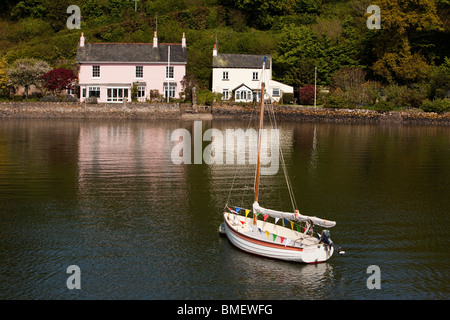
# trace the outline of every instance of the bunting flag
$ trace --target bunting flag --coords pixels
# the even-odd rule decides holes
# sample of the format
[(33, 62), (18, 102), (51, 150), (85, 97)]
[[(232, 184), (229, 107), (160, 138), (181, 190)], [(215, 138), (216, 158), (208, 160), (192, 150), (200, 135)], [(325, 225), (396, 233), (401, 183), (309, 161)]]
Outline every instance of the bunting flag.
[(262, 231), (259, 227), (258, 229), (261, 234), (262, 232)]
[(251, 232), (253, 232), (253, 228), (251, 224), (249, 224), (249, 229), (250, 227)]
[(243, 226), (245, 223), (244, 221), (240, 221)]
[(288, 220), (285, 218), (284, 217), (285, 225), (289, 224), (288, 223)]
[(241, 208), (237, 207), (235, 207), (236, 209), (236, 213), (238, 213), (239, 212)]
[(278, 222), (280, 218), (275, 218), (275, 224), (277, 224), (277, 222)]
[(250, 210), (246, 209), (245, 212), (245, 216), (247, 219), (248, 213), (249, 215)]
[(280, 243), (284, 243), (283, 242), (285, 238), (280, 236)]
[(291, 228), (293, 231), (293, 227), (294, 223), (291, 221), (290, 220)]
[(266, 221), (268, 217), (268, 215), (264, 215), (264, 221)]
[(267, 237), (269, 240), (269, 232), (267, 231), (265, 231)]
[(277, 237), (277, 235), (275, 234), (273, 234), (273, 241), (275, 241)]
[(287, 237), (285, 246), (289, 245), (293, 242), (288, 238)]
[(300, 232), (300, 226), (298, 225), (296, 225), (297, 231)]

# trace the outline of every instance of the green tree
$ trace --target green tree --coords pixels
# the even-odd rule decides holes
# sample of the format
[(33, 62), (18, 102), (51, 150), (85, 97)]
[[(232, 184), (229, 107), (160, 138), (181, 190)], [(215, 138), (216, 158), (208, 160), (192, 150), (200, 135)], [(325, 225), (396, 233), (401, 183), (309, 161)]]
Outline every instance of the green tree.
[(450, 90), (450, 57), (445, 57), (444, 63), (439, 66), (433, 68), (431, 74), (429, 84), (430, 82), (430, 90), (429, 95), (431, 99), (438, 98), (445, 98), (447, 94)]
[(42, 0), (43, 5), (46, 9), (46, 18), (48, 22), (51, 26), (54, 31), (57, 32), (66, 28), (67, 20), (69, 16), (66, 11), (69, 6), (73, 4), (73, 0), (61, 0), (57, 1), (49, 0)]
[(436, 7), (436, 2), (433, 0), (423, 0), (419, 1), (411, 0), (375, 0), (372, 4), (379, 6), (381, 11), (381, 30), (372, 30), (375, 32), (380, 32), (381, 34), (376, 43), (375, 51), (378, 59), (372, 66), (374, 72), (389, 82), (398, 82), (406, 84), (422, 80), (428, 75), (430, 68), (426, 59), (420, 52), (413, 52), (411, 42), (418, 34), (423, 34), (431, 31), (442, 30), (442, 22), (437, 14)]
[(325, 46), (323, 40), (312, 30), (305, 26), (301, 26), (289, 25), (284, 28), (280, 34), (277, 53), (274, 57), (274, 72), (278, 80), (297, 87), (312, 83), (314, 80), (314, 67), (318, 67), (318, 78), (322, 82), (329, 77), (328, 70), (328, 64), (325, 58)]
[(88, 19), (93, 18), (97, 18), (104, 14), (103, 9), (104, 5), (97, 0), (84, 0), (82, 7), (81, 5), (81, 10), (83, 17)]
[(283, 15), (292, 11), (292, 0), (237, 0), (234, 5), (248, 14), (250, 19), (254, 26), (264, 29), (267, 29), (271, 27), (274, 21), (274, 16)]
[(302, 13), (318, 13), (320, 12), (320, 8), (322, 4), (322, 0), (295, 0), (294, 3), (293, 7), (295, 11), (295, 12)]
[(3, 95), (5, 95), (8, 84), (8, 80), (9, 80), (7, 73), (8, 66), (8, 62), (7, 62), (5, 57), (2, 57), (0, 60), (0, 93)]
[(12, 85), (16, 85), (24, 87), (26, 96), (28, 97), (28, 90), (31, 85), (37, 86), (42, 83), (41, 76), (52, 69), (47, 62), (40, 60), (29, 58), (24, 58), (16, 61), (13, 64), (7, 71), (7, 75), (9, 79), (8, 84)]
[(46, 13), (46, 9), (43, 4), (42, 0), (23, 0), (18, 3), (14, 7), (11, 12), (11, 17), (13, 20), (17, 20), (28, 17), (41, 19), (45, 17)]

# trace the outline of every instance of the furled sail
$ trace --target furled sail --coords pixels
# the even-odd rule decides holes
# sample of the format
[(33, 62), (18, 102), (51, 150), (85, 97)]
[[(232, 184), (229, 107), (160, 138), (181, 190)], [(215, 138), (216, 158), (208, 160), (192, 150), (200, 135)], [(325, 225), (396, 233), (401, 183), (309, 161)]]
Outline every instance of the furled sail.
[(302, 222), (311, 221), (315, 225), (328, 228), (335, 226), (337, 222), (314, 217), (302, 215), (298, 213), (292, 213), (273, 210), (264, 208), (259, 206), (258, 202), (253, 202), (253, 213), (260, 213), (264, 215), (268, 215), (274, 218), (281, 218), (293, 221)]

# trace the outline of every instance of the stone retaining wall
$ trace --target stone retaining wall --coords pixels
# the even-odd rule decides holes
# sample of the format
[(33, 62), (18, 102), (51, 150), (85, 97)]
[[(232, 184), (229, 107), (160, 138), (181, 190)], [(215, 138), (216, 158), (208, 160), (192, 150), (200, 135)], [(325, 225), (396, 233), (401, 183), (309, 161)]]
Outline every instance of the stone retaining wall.
[[(298, 120), (312, 122), (347, 123), (375, 123), (398, 124), (410, 124), (441, 125), (450, 126), (450, 113), (441, 114), (422, 112), (415, 110), (398, 112), (394, 111), (384, 113), (371, 110), (359, 109), (340, 109), (288, 106), (274, 105), (273, 110), (277, 119), (281, 119)], [(213, 105), (212, 112), (214, 118), (226, 118), (230, 119), (243, 118), (247, 118), (251, 116), (258, 116), (258, 106), (235, 105), (225, 104), (220, 105)]]
[(141, 103), (137, 104), (92, 104), (61, 102), (12, 102), (10, 103), (0, 103), (0, 118), (29, 118), (33, 119), (58, 118), (71, 118), (76, 119), (80, 118), (89, 119), (98, 119), (102, 118), (109, 119), (114, 118), (137, 119), (158, 119), (162, 118), (173, 119), (177, 119), (181, 117), (182, 112), (179, 104), (145, 104)]
[[(92, 104), (61, 102), (57, 103), (45, 102), (8, 102), (0, 104), (0, 118), (30, 119), (61, 118), (84, 119), (178, 119), (195, 119), (197, 114), (200, 119), (208, 119), (201, 116), (209, 115), (209, 119), (247, 119), (251, 116), (258, 117), (258, 106), (249, 105), (217, 104), (212, 105), (211, 111), (206, 113), (196, 113), (190, 104), (142, 103), (112, 104)], [(375, 111), (359, 109), (336, 109), (275, 105), (273, 109), (277, 119), (306, 121), (311, 122), (352, 123), (377, 123), (410, 124), (441, 125), (450, 126), (450, 113), (441, 114), (420, 112), (416, 110), (400, 112), (392, 112), (382, 113)]]

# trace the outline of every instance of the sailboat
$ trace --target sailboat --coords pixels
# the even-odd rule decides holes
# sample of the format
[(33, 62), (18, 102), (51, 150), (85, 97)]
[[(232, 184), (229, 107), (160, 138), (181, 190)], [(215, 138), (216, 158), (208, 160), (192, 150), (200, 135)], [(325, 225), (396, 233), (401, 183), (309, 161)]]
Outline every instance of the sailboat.
[[(296, 208), (293, 213), (263, 208), (258, 202), (260, 175), (261, 134), (258, 134), (258, 150), (254, 191), (255, 191), (254, 201), (251, 210), (242, 207), (225, 205), (223, 216), (224, 221), (219, 228), (219, 232), (226, 235), (232, 244), (238, 248), (249, 253), (269, 258), (302, 263), (319, 263), (324, 262), (331, 258), (334, 252), (345, 253), (331, 241), (329, 229), (324, 229), (320, 234), (316, 231), (316, 227), (330, 228), (336, 225), (336, 222), (315, 217), (302, 215)], [(259, 132), (263, 127), (264, 103), (265, 91), (264, 74), (266, 57), (264, 59), (262, 71), (259, 125)]]

